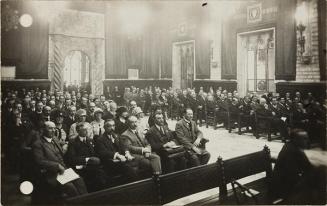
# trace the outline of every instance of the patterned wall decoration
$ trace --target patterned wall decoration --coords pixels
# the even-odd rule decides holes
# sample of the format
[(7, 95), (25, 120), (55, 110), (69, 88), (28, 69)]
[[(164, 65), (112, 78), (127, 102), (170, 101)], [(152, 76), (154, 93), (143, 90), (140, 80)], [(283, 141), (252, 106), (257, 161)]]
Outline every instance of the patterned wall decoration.
[(2, 30), (3, 28), (6, 32), (11, 30), (14, 29), (18, 29), (19, 21), (19, 14), (18, 10), (16, 10), (10, 7), (7, 3), (1, 11), (2, 12), (1, 17), (1, 22)]
[(252, 5), (247, 7), (247, 23), (250, 24), (248, 23), (253, 23), (260, 22), (262, 19), (262, 5), (261, 3), (259, 4)]

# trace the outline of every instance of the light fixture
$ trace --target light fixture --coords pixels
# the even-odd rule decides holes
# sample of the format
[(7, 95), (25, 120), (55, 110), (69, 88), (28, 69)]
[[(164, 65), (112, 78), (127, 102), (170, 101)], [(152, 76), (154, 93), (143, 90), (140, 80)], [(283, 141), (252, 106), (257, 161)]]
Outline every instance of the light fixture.
[(308, 16), (307, 7), (304, 1), (302, 4), (297, 7), (295, 15), (296, 23), (296, 28), (299, 33), (299, 37), (297, 41), (300, 48), (300, 52), (301, 62), (305, 64), (309, 64), (311, 61), (311, 56), (305, 55), (304, 56), (305, 51), (305, 47), (306, 39), (304, 33), (307, 27), (306, 25), (308, 24)]
[(32, 25), (33, 21), (33, 19), (31, 15), (28, 14), (24, 14), (20, 17), (19, 22), (21, 25), (21, 26), (26, 27), (30, 27)]
[(25, 181), (21, 183), (20, 186), (20, 190), (22, 194), (27, 195), (31, 194), (33, 192), (33, 188), (34, 188), (32, 183), (28, 181)]

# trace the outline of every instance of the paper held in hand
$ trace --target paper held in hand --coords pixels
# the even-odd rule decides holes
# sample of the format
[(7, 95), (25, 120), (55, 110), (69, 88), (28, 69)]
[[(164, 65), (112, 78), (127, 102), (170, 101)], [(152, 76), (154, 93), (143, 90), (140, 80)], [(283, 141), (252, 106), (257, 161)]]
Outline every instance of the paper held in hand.
[(68, 169), (67, 168), (63, 174), (58, 174), (57, 179), (58, 182), (63, 185), (74, 180), (78, 179), (79, 177), (79, 175), (71, 168)]

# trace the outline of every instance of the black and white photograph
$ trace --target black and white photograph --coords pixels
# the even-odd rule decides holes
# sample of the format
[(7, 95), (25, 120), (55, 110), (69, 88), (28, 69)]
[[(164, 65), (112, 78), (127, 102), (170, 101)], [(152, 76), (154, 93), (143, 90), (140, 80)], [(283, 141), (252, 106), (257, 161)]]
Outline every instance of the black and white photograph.
[(157, 205), (176, 206), (189, 205), (327, 205), (327, 197), (326, 84), (327, 40), (327, 0), (1, 0), (1, 122), (1, 205)]

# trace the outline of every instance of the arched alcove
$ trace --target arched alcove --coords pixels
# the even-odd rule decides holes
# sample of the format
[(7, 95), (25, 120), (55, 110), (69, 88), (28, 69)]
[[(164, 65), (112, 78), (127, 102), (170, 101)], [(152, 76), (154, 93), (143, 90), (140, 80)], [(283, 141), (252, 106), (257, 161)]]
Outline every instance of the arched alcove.
[(104, 18), (103, 14), (98, 14), (89, 12), (85, 12), (70, 10), (65, 10), (50, 24), (49, 41), (49, 78), (51, 81), (51, 88), (52, 90), (56, 89), (62, 91), (64, 87), (65, 62), (67, 57), (72, 54), (71, 51), (79, 51), (88, 58), (89, 64), (89, 84), (90, 90), (93, 94), (98, 95), (103, 93), (103, 82), (105, 75), (105, 51), (104, 47), (105, 43), (104, 34)]

